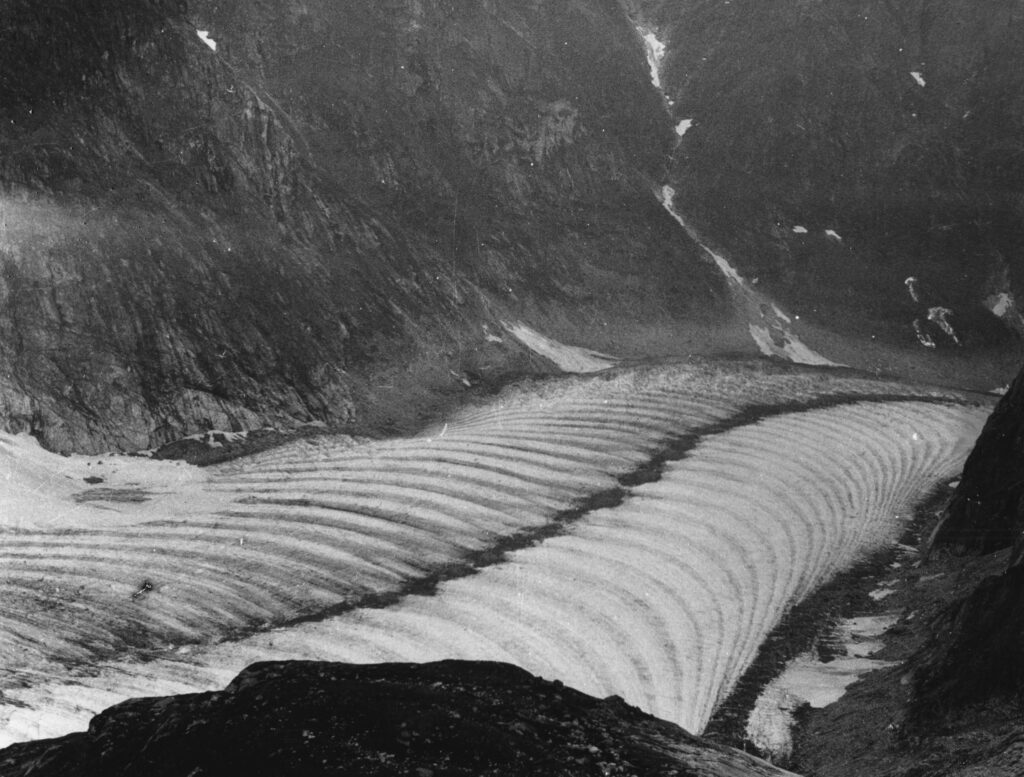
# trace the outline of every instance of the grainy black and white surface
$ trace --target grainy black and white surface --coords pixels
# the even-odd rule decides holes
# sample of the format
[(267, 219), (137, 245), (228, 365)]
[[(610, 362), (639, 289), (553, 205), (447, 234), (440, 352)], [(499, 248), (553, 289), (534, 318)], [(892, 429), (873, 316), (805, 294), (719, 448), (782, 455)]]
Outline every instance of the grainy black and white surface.
[[(127, 697), (220, 690), (252, 662), (295, 659), (359, 663), (456, 660), (508, 662), (596, 697), (611, 695), (698, 733), (750, 666), (770, 666), (761, 645), (806, 598), (892, 551), (906, 561), (936, 522), (925, 515), (982, 434), (931, 545), (935, 572), (900, 561), (862, 617), (894, 624), (868, 652), (909, 660), (904, 677), (877, 671), (845, 697), (852, 710), (806, 713), (772, 679), (756, 709), (783, 705), (804, 722), (792, 757), (825, 775), (851, 763), (851, 740), (864, 737), (875, 775), (933, 768), (923, 753), (943, 730), (965, 769), (1013, 762), (1016, 730), (989, 726), (1017, 699), (1019, 631), (1019, 384), (990, 418), (992, 389), (1007, 383), (1021, 359), (1021, 101), (1024, 13), (1016, 0), (994, 0), (982, 11), (964, 0), (774, 2), (450, 0), (190, 0), (6, 0), (0, 17), (0, 743), (64, 734)], [(264, 663), (261, 678), (295, 702), (311, 674), (361, 670)], [(464, 671), (548, 693), (520, 670), (467, 662)], [(806, 624), (819, 654), (838, 659), (841, 623)], [(173, 708), (176, 727), (201, 698), (230, 704), (255, 676), (222, 695), (119, 709)], [(1010, 553), (1008, 572), (975, 588), (996, 553)], [(865, 699), (886, 697), (887, 728), (876, 731)], [(141, 719), (113, 714), (95, 725), (126, 732)]]

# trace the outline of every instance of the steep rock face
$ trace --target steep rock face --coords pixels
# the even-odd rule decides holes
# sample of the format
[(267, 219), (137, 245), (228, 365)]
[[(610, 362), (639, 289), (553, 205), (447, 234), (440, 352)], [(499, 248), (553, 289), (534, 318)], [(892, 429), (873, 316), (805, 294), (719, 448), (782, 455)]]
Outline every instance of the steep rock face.
[(1003, 574), (986, 579), (967, 598), (951, 606), (935, 625), (935, 637), (916, 659), (915, 690), (917, 713), (924, 718), (992, 700), (1024, 699), (1024, 678), (1020, 658), (1024, 650), (1024, 477), (1024, 374), (1022, 370), (993, 412), (965, 464), (963, 477), (946, 512), (931, 541), (933, 553), (951, 549), (961, 552), (987, 553), (1012, 547), (1008, 568)]
[[(741, 270), (765, 283), (788, 304), (819, 321), (914, 344), (913, 321), (940, 348), (957, 346), (929, 309), (948, 307), (957, 337), (967, 347), (1008, 340), (1021, 322), (1012, 294), (1020, 294), (1024, 268), (1020, 261), (1024, 106), (1018, 97), (1023, 88), (1024, 12), (1015, 0), (990, 3), (983, 14), (967, 0), (828, 0), (805, 2), (631, 0), (631, 8), (668, 44), (661, 77), (677, 120), (693, 120), (674, 156), (679, 205), (705, 234), (731, 251)], [(914, 300), (903, 281), (915, 277)]]
[(1024, 650), (1024, 566), (1017, 565), (998, 576), (987, 578), (964, 600), (955, 604), (935, 624), (936, 637), (915, 659), (914, 709), (918, 719), (930, 724), (937, 716), (958, 712), (969, 705), (983, 705), (993, 702), (1019, 703), (1024, 697), (1024, 671), (1020, 658)]
[(181, 777), (192, 775), (410, 775), (608, 775), (653, 774), (727, 777), (781, 775), (785, 773), (737, 751), (708, 744), (673, 725), (644, 714), (616, 697), (599, 700), (555, 683), (544, 681), (508, 664), (448, 661), (430, 664), (384, 664), (369, 666), (300, 662), (253, 664), (222, 692), (127, 701), (95, 717), (86, 733), (9, 748), (0, 753), (0, 770), (6, 775), (47, 775)]
[(1024, 370), (1016, 378), (991, 414), (964, 466), (964, 473), (941, 523), (934, 532), (931, 542), (935, 547), (950, 546), (964, 552), (986, 553), (1013, 546), (1024, 538), (1024, 409)]
[[(317, 420), (385, 426), (413, 422), (423, 406), (458, 389), (463, 375), (495, 376), (525, 367), (520, 351), (484, 338), (481, 326), (521, 315), (564, 323), (566, 310), (574, 311), (580, 330), (638, 313), (642, 323), (672, 327), (721, 300), (716, 281), (650, 196), (671, 141), (659, 97), (647, 82), (641, 46), (623, 11), (613, 2), (544, 5), (528, 2), (291, 2), (98, 3), (77, 1), (5, 4), (0, 34), (0, 414), (7, 429), (35, 431), (52, 449), (144, 448), (201, 428), (236, 428)], [(218, 44), (214, 52), (195, 34), (199, 26)]]

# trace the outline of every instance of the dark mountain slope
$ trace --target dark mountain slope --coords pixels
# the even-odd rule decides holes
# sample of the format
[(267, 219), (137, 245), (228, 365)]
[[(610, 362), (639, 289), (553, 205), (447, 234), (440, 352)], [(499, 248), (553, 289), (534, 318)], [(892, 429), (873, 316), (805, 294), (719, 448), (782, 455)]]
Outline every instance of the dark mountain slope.
[[(145, 447), (203, 427), (235, 428), (318, 420), (377, 428), (408, 425), (474, 375), (495, 377), (527, 367), (521, 349), (485, 338), (483, 324), (500, 333), (500, 319), (524, 316), (573, 337), (640, 316), (639, 337), (693, 336), (693, 319), (714, 320), (718, 282), (650, 196), (672, 140), (659, 98), (649, 84), (637, 35), (616, 3), (289, 2), (95, 3), (94, 1), (6, 3), (0, 23), (0, 208), (0, 414), (7, 429), (32, 429), (50, 446), (61, 450)], [(214, 53), (195, 34), (198, 25), (219, 44)], [(651, 343), (615, 342), (626, 355)]]
[[(943, 306), (953, 309), (951, 320), (966, 347), (1001, 342), (1011, 336), (985, 308), (995, 305), (994, 293), (1021, 291), (1024, 269), (1021, 263), (1024, 105), (1017, 96), (1024, 92), (1024, 9), (1015, 0), (998, 0), (983, 7), (963, 0), (827, 0), (803, 2), (633, 0), (632, 4), (669, 46), (662, 77), (677, 119), (694, 120), (674, 157), (679, 204), (705, 233), (731, 251), (742, 270), (766, 283), (789, 305), (821, 322), (906, 343), (916, 340), (911, 322), (918, 317), (940, 347), (956, 347), (926, 315), (928, 307)], [(918, 277), (919, 302), (912, 301), (903, 281)], [(1005, 317), (1013, 330), (1021, 324), (1015, 308)]]

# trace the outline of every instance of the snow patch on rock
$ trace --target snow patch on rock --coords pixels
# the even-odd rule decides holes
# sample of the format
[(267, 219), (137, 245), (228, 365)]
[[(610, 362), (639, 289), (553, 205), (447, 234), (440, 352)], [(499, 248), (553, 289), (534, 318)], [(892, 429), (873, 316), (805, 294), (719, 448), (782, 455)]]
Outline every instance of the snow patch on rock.
[(763, 355), (782, 358), (796, 363), (827, 366), (841, 366), (812, 350), (793, 334), (790, 328), (792, 321), (775, 303), (753, 288), (732, 265), (727, 259), (702, 243), (696, 231), (692, 229), (674, 207), (675, 189), (670, 185), (664, 185), (657, 194), (660, 203), (717, 266), (730, 285), (741, 310), (747, 316), (749, 333)]
[(1009, 291), (1002, 291), (986, 297), (983, 303), (991, 313), (1002, 320), (1006, 326), (1019, 335), (1024, 336), (1024, 318), (1016, 302), (1015, 296)]
[(638, 28), (644, 42), (645, 53), (650, 71), (650, 77), (652, 83), (659, 91), (662, 87), (660, 76), (661, 65), (665, 55), (666, 49), (665, 43), (658, 39), (657, 35), (652, 31), (641, 28)]
[(956, 345), (962, 344), (948, 318), (954, 314), (951, 309), (939, 306), (929, 308), (928, 315), (928, 320), (934, 323), (948, 336), (953, 340)]
[(211, 38), (208, 30), (196, 30), (197, 35), (202, 42), (215, 52), (217, 51), (217, 42)]
[(913, 302), (918, 303), (920, 302), (920, 298), (917, 286), (918, 284), (918, 278), (914, 276), (911, 276), (905, 279), (904, 283)]
[(1015, 306), (1014, 300), (1012, 294), (1007, 292), (1002, 292), (997, 294), (992, 295), (985, 300), (986, 307), (996, 316), (1001, 318), (1007, 315)]
[[(775, 316), (783, 321), (788, 324), (792, 323), (792, 319), (786, 314), (776, 305), (773, 303), (771, 306), (773, 312)], [(799, 316), (796, 317), (799, 319)]]
[(920, 319), (914, 319), (913, 326), (917, 338), (921, 345), (932, 349), (936, 348), (936, 343), (932, 337), (924, 328)]
[(247, 431), (239, 432), (235, 432), (219, 430), (209, 430), (180, 438), (183, 440), (190, 440), (199, 442), (211, 448), (221, 448), (226, 444), (231, 444), (241, 442), (247, 439), (248, 435)]
[(840, 366), (834, 362), (819, 354), (796, 338), (785, 332), (781, 333), (781, 337), (773, 337), (772, 331), (769, 327), (755, 324), (749, 324), (749, 330), (753, 339), (763, 354), (767, 356), (774, 356), (800, 364), (827, 366)]
[(520, 322), (502, 322), (502, 326), (521, 343), (534, 352), (553, 362), (561, 371), (569, 373), (589, 373), (602, 371), (610, 368), (619, 363), (619, 358), (581, 347), (567, 345), (549, 338)]
[(816, 708), (825, 707), (841, 698), (847, 687), (869, 672), (895, 664), (870, 657), (883, 646), (876, 639), (897, 622), (896, 614), (848, 619), (839, 626), (839, 635), (846, 655), (827, 662), (820, 661), (815, 650), (803, 654), (789, 662), (781, 674), (766, 687), (754, 705), (747, 722), (746, 735), (753, 744), (774, 759), (791, 757), (793, 748), (792, 731), (797, 711), (806, 704)]
[(744, 280), (735, 268), (724, 258), (699, 241), (697, 235), (676, 210), (673, 203), (676, 192), (672, 185), (664, 185), (658, 194), (659, 201), (666, 210), (711, 259), (712, 259), (729, 282), (741, 287), (745, 286)]

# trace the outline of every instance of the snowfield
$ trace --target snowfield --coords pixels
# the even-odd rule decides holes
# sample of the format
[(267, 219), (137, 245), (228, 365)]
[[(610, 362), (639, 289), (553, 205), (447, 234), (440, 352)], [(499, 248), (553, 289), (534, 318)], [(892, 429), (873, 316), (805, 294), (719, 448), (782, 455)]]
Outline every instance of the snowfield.
[[(21, 500), (5, 502), (0, 572), (5, 611), (0, 623), (0, 744), (81, 730), (94, 712), (129, 697), (219, 688), (251, 661), (284, 658), (360, 661), (483, 658), (510, 661), (598, 696), (615, 695), (698, 732), (787, 608), (863, 554), (893, 539), (912, 502), (935, 481), (956, 475), (990, 408), (950, 393), (831, 372), (744, 364), (701, 364), (622, 370), (515, 389), (411, 438), (354, 444), (351, 438), (324, 436), (200, 471), (188, 466), (130, 459), (132, 472), (85, 483), (97, 460), (48, 455), (21, 438), (0, 437), (0, 482)], [(665, 464), (658, 480), (626, 488), (619, 481), (674, 445), (683, 458)]]

